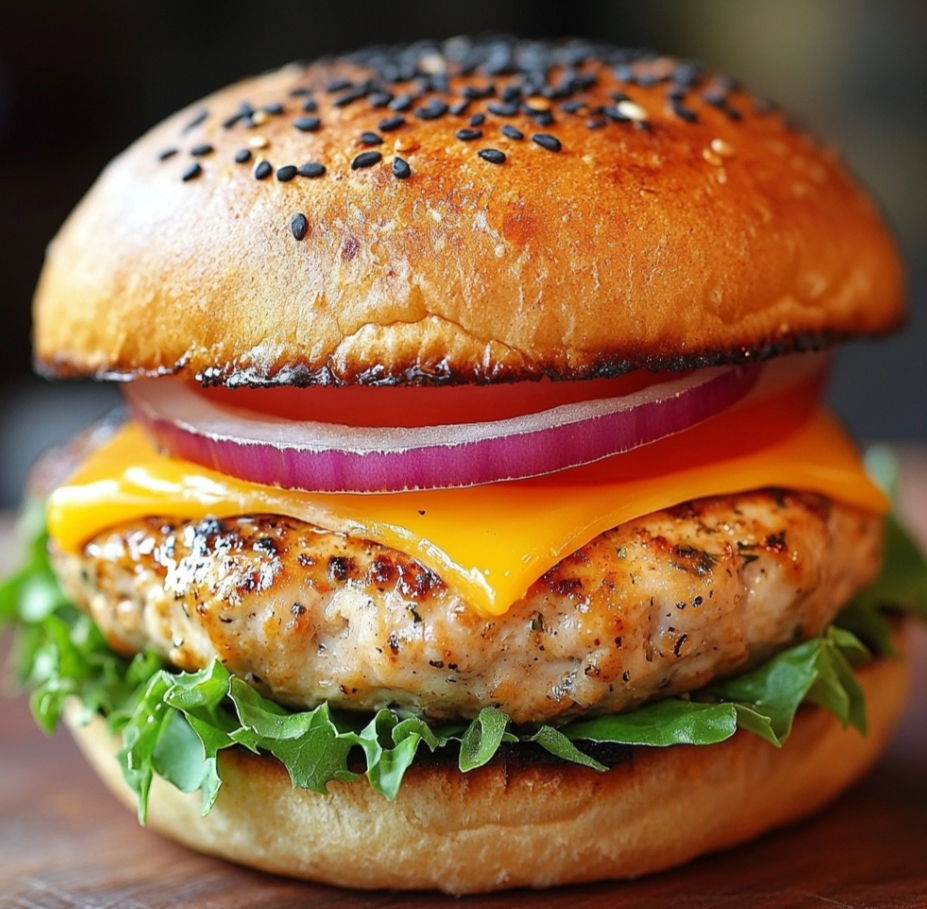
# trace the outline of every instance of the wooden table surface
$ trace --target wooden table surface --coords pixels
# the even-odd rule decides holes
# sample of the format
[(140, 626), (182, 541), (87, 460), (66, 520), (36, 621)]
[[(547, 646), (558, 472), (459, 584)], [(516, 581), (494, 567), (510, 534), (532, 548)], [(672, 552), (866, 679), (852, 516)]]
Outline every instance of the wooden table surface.
[[(666, 907), (751, 909), (764, 907), (851, 907), (860, 909), (922, 909), (927, 906), (927, 630), (921, 628), (914, 641), (917, 662), (912, 703), (889, 750), (873, 773), (819, 816), (738, 849), (699, 860), (674, 871), (634, 881), (454, 899), (433, 894), (359, 893), (276, 878), (195, 854), (137, 826), (134, 817), (117, 804), (85, 764), (65, 731), (48, 740), (35, 727), (23, 698), (0, 700), (0, 909), (248, 909), (265, 906), (274, 909), (453, 906), (469, 907)], [(927, 542), (927, 450), (909, 449), (905, 454), (905, 485), (902, 497), (910, 526)]]

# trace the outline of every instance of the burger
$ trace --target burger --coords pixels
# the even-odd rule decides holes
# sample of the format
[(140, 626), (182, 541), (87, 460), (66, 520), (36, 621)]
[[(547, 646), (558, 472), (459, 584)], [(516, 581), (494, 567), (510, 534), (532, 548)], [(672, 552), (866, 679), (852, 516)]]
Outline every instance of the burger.
[(437, 888), (456, 893), (637, 876), (733, 845), (816, 810), (872, 766), (902, 709), (906, 673), (898, 613), (924, 607), (881, 563), (916, 559), (850, 439), (820, 399), (835, 342), (890, 331), (903, 319), (903, 275), (896, 249), (877, 211), (831, 150), (730, 79), (689, 61), (592, 43), (453, 38), (296, 64), (225, 88), (160, 124), (110, 164), (51, 244), (35, 300), (35, 360), (43, 375), (125, 382), (125, 420), (108, 420), (44, 462), (33, 483), (47, 523), (3, 607), (25, 631), (23, 670), (39, 721), (51, 729), (63, 714), (100, 777), (151, 826), (199, 850), (272, 871), (359, 888)]

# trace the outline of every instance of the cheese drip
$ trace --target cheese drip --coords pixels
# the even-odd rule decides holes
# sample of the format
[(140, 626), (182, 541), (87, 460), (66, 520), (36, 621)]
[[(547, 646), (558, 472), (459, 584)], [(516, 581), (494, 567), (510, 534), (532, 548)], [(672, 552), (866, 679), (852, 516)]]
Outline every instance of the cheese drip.
[(819, 408), (796, 426), (788, 424), (784, 403), (778, 410), (775, 404), (721, 415), (669, 439), (589, 465), (538, 478), (466, 488), (383, 494), (324, 494), (262, 486), (233, 478), (160, 453), (136, 424), (127, 424), (106, 444), (90, 454), (67, 483), (50, 496), (47, 513), (50, 536), (62, 550), (74, 552), (103, 530), (146, 516), (192, 519), (266, 513), (288, 516), (329, 530), (369, 539), (412, 556), (439, 575), (448, 587), (480, 614), (503, 615), (545, 571), (601, 533), (627, 521), (691, 499), (771, 486), (818, 492), (845, 503), (880, 513), (888, 509), (886, 498), (865, 474), (854, 444), (830, 414)]

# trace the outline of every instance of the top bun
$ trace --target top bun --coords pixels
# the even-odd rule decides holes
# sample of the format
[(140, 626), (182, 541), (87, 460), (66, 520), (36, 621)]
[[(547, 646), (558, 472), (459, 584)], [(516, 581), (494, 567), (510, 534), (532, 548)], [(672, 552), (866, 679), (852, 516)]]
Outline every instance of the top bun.
[(820, 346), (838, 338), (888, 330), (903, 318), (903, 280), (896, 250), (872, 204), (829, 150), (727, 78), (665, 56), (590, 44), (459, 39), (368, 51), (285, 68), (221, 90), (157, 126), (109, 165), (50, 246), (35, 305), (36, 362), (44, 373), (122, 378), (170, 373), (224, 385), (483, 382), (612, 375), (635, 368), (683, 368)]

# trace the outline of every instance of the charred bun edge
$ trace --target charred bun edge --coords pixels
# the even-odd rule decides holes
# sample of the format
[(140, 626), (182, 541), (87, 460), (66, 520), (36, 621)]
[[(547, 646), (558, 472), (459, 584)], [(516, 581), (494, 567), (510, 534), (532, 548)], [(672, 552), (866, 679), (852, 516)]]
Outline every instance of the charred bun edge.
[(369, 387), (398, 386), (445, 386), (469, 384), (483, 385), (543, 380), (565, 381), (616, 377), (635, 370), (676, 371), (763, 361), (785, 354), (818, 351), (851, 338), (852, 334), (829, 332), (810, 332), (769, 341), (758, 346), (682, 353), (668, 357), (630, 354), (599, 355), (587, 363), (567, 368), (546, 364), (518, 369), (502, 366), (483, 367), (479, 362), (457, 367), (447, 362), (419, 363), (407, 365), (378, 363), (354, 372), (330, 365), (316, 367), (298, 360), (271, 370), (257, 366), (240, 367), (230, 364), (193, 369), (186, 363), (155, 369), (113, 370), (86, 370), (65, 360), (34, 361), (34, 369), (46, 379), (90, 379), (121, 382), (164, 376), (174, 376), (195, 381), (206, 387), (299, 387), (360, 385)]
[[(201, 818), (199, 794), (184, 794), (155, 777), (149, 804), (149, 826), (195, 849), (271, 872), (353, 888), (438, 889), (457, 894), (633, 877), (678, 865), (706, 853), (726, 849), (814, 812), (858, 779), (875, 763), (902, 711), (910, 678), (904, 660), (882, 657), (856, 672), (866, 694), (870, 730), (865, 738), (820, 709), (806, 704), (797, 713), (790, 738), (780, 750), (743, 730), (719, 745), (629, 749), (615, 754), (618, 763), (603, 775), (579, 766), (501, 756), (479, 769), (463, 775), (452, 764), (435, 760), (412, 766), (395, 803), (372, 791), (365, 780), (330, 784), (328, 796), (292, 789), (287, 772), (274, 759), (239, 750), (221, 751), (220, 765), (224, 783), (212, 812)], [(107, 786), (130, 808), (135, 804), (114, 757), (119, 745), (100, 716), (81, 727), (74, 709), (68, 719), (78, 745)]]

